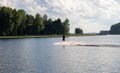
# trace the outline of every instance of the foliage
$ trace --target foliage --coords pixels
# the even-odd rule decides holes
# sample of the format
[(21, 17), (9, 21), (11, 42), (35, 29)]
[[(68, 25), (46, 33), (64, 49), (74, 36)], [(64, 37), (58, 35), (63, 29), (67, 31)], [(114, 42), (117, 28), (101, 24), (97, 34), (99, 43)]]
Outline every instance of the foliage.
[(66, 34), (69, 32), (69, 27), (70, 23), (69, 25), (69, 19), (67, 17), (63, 23), (63, 33)]
[(83, 34), (83, 30), (79, 28), (75, 28), (75, 34)]
[(0, 36), (3, 36), (8, 35), (6, 36), (10, 35), (9, 36), (13, 35), (11, 36), (24, 35), (45, 35), (49, 34), (50, 35), (57, 34), (55, 35), (60, 34), (68, 34), (69, 32), (69, 19), (65, 18), (67, 19), (63, 22), (62, 23), (60, 18), (59, 18), (53, 21), (51, 18), (48, 18), (47, 14), (45, 14), (42, 16), (38, 13), (37, 12), (36, 16), (31, 15), (26, 13), (24, 10), (20, 9), (18, 10), (3, 6), (4, 7), (0, 7)]
[(116, 24), (111, 26), (111, 28), (109, 32), (111, 34), (120, 34), (120, 23), (118, 23)]

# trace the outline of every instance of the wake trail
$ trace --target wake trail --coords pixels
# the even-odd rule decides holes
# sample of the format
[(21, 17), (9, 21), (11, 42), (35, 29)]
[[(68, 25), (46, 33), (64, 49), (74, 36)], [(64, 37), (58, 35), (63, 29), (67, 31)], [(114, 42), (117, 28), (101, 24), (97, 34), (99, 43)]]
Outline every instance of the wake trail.
[(78, 42), (56, 42), (58, 43), (54, 43), (54, 45), (63, 46), (87, 46), (100, 47), (120, 47), (120, 45), (116, 44), (90, 44)]

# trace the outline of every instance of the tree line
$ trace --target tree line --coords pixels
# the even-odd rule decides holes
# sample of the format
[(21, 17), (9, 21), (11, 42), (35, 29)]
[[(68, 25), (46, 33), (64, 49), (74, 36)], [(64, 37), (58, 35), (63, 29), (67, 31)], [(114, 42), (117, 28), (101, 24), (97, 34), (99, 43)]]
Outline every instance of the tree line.
[(80, 28), (75, 28), (75, 34), (83, 34), (83, 30)]
[(3, 6), (4, 7), (0, 7), (0, 36), (6, 36), (10, 35), (9, 36), (26, 35), (55, 35), (68, 34), (69, 32), (69, 19), (67, 18), (62, 22), (60, 18), (59, 18), (55, 20), (50, 19), (52, 18), (48, 18), (47, 14), (45, 14), (42, 16), (38, 13), (34, 16), (25, 12), (23, 9), (18, 9), (18, 10)]
[(110, 34), (120, 34), (120, 23), (118, 23), (113, 25), (112, 25), (110, 30), (109, 33)]

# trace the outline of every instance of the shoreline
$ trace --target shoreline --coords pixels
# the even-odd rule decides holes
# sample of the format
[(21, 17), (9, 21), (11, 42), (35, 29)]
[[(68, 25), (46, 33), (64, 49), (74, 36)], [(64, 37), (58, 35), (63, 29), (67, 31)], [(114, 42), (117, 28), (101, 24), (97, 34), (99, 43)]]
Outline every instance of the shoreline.
[[(0, 39), (16, 39), (29, 38), (53, 38), (56, 37), (54, 38), (58, 37), (62, 37), (62, 35), (35, 35), (37, 36), (33, 35), (28, 36), (30, 35), (26, 36), (0, 36)], [(98, 34), (77, 34), (79, 35), (73, 34), (75, 35), (71, 34), (73, 35), (66, 35), (66, 37), (77, 36), (98, 36)]]
[(50, 38), (57, 37), (61, 37), (61, 35), (46, 35), (34, 36), (30, 35), (32, 36), (0, 36), (0, 39), (16, 39), (29, 38)]

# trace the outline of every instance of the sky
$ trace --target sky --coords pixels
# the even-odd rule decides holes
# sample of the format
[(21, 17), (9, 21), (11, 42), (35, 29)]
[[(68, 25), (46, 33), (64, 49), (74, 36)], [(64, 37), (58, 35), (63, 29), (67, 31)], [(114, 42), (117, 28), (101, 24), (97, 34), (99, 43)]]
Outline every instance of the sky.
[(62, 21), (66, 19), (67, 17), (70, 21), (70, 32), (73, 33), (74, 33), (75, 28), (79, 28), (83, 29), (84, 33), (89, 33), (100, 32), (100, 30), (110, 30), (111, 25), (115, 24), (116, 23), (120, 22), (120, 0), (0, 0), (0, 6), (6, 6), (17, 9), (23, 9), (28, 13), (34, 15), (37, 13), (40, 13), (42, 15), (47, 14), (49, 18), (55, 19), (60, 18)]

